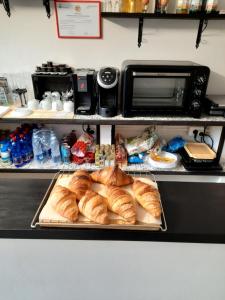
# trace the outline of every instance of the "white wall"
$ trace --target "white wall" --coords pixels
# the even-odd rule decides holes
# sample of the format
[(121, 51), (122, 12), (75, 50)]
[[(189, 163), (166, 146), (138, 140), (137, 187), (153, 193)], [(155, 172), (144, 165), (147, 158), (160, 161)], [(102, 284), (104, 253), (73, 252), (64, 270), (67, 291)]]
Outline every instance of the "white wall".
[[(31, 0), (18, 0), (16, 1), (11, 1), (12, 14), (11, 19), (7, 17), (2, 7), (0, 5), (0, 73), (5, 73), (9, 74), (16, 73), (22, 73), (22, 79), (25, 79), (27, 87), (32, 90), (30, 78), (30, 74), (34, 71), (36, 66), (48, 60), (51, 60), (57, 63), (66, 63), (74, 67), (93, 67), (97, 69), (102, 66), (109, 65), (120, 67), (123, 60), (130, 58), (133, 59), (151, 59), (190, 60), (207, 65), (211, 68), (211, 76), (208, 91), (209, 94), (225, 94), (225, 21), (210, 21), (208, 28), (203, 34), (202, 43), (197, 51), (195, 48), (195, 44), (198, 26), (198, 22), (193, 20), (144, 20), (144, 27), (143, 44), (141, 48), (137, 48), (137, 33), (138, 19), (103, 19), (103, 39), (99, 40), (69, 39), (58, 39), (56, 32), (56, 26), (55, 15), (52, 1), (52, 18), (48, 19), (41, 0), (29, 1)], [(225, 9), (225, 0), (220, 0), (220, 7)]]
[(195, 48), (195, 43), (197, 32), (198, 22), (193, 20), (180, 21), (170, 20), (144, 20), (144, 41), (141, 48), (137, 48), (137, 19), (103, 19), (103, 39), (99, 40), (81, 39), (58, 39), (56, 32), (56, 25), (54, 9), (52, 9), (53, 15), (49, 21), (46, 16), (45, 10), (42, 6), (42, 1), (19, 0), (15, 1), (11, 1), (12, 13), (11, 19), (7, 17), (2, 7), (0, 7), (0, 73), (21, 72), (26, 71), (30, 72), (34, 71), (35, 67), (48, 60), (52, 60), (55, 62), (71, 64), (74, 67), (90, 67), (99, 68), (100, 66), (109, 65), (120, 67), (123, 60), (128, 58), (141, 59), (159, 59), (192, 60), (209, 66), (212, 71), (208, 93), (225, 93), (225, 21), (209, 21), (209, 27), (205, 32), (203, 36), (203, 43), (197, 51)]

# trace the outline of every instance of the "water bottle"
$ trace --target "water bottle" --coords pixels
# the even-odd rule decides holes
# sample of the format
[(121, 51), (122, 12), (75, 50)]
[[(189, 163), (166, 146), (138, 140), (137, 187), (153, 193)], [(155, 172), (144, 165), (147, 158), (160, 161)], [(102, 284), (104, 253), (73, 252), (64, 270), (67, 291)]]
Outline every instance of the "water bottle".
[(1, 148), (1, 160), (4, 165), (11, 165), (11, 161), (9, 149), (9, 144), (10, 143), (7, 142), (3, 143), (3, 144)]
[(57, 138), (53, 132), (51, 132), (50, 140), (51, 152), (51, 158), (53, 163), (58, 164), (61, 162), (61, 158), (60, 151), (59, 143)]
[(20, 148), (20, 145), (18, 140), (15, 135), (11, 140), (11, 153), (12, 161), (15, 166), (16, 167), (18, 168), (23, 166), (23, 160)]
[(42, 147), (41, 142), (39, 137), (38, 132), (36, 129), (33, 133), (32, 139), (32, 143), (34, 158), (35, 161), (39, 163), (43, 163), (44, 161), (44, 156)]
[(50, 142), (51, 136), (52, 131), (48, 129), (41, 129), (38, 134), (39, 136), (42, 147), (44, 157), (45, 161), (51, 159), (51, 146)]

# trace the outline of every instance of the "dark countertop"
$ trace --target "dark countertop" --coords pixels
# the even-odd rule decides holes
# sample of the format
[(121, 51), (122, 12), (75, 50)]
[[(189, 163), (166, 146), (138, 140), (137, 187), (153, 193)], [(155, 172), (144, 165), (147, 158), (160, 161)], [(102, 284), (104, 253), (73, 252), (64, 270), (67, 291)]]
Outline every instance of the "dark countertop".
[(30, 224), (37, 208), (50, 182), (50, 179), (43, 179), (21, 178), (19, 173), (18, 177), (13, 179), (9, 178), (0, 178), (0, 238), (7, 238), (42, 239), (64, 239), (97, 240), (118, 240), (151, 241), (186, 242), (225, 243), (225, 183), (163, 182), (158, 182), (168, 227), (167, 232), (136, 231), (122, 230), (70, 229), (48, 228), (39, 228), (31, 229)]

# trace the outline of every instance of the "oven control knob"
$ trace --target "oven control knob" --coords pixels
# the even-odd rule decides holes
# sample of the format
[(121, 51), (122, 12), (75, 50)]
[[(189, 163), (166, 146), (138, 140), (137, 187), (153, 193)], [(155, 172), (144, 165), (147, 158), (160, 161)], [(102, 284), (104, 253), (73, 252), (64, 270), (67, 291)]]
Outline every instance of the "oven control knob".
[(201, 107), (200, 101), (196, 100), (193, 100), (191, 104), (191, 110), (195, 111), (200, 109)]
[(194, 95), (197, 96), (201, 96), (202, 92), (201, 90), (196, 88), (194, 91)]
[(206, 79), (206, 78), (204, 75), (202, 76), (197, 77), (197, 84), (199, 84), (200, 85), (205, 83)]

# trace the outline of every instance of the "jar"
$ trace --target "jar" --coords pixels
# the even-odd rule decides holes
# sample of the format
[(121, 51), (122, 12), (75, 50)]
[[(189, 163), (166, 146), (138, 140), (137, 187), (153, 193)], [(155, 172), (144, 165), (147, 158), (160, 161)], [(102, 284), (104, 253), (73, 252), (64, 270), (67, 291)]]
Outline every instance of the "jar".
[(135, 2), (137, 1), (133, 0), (122, 0), (121, 8), (121, 12), (134, 13), (136, 11), (135, 8)]
[(206, 9), (207, 13), (216, 12), (218, 9), (218, 0), (208, 0), (206, 5)]
[(177, 0), (176, 13), (179, 14), (188, 14), (189, 10), (189, 0)]

